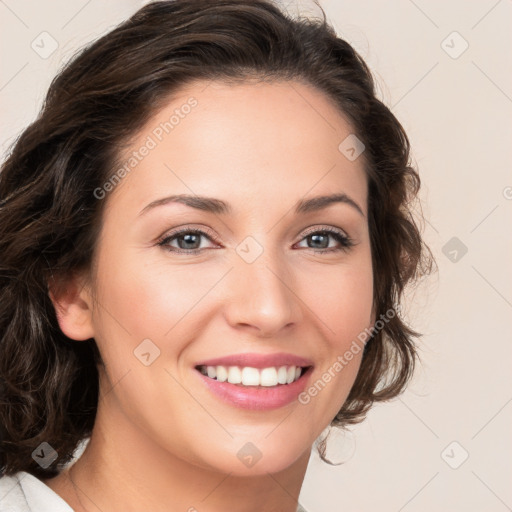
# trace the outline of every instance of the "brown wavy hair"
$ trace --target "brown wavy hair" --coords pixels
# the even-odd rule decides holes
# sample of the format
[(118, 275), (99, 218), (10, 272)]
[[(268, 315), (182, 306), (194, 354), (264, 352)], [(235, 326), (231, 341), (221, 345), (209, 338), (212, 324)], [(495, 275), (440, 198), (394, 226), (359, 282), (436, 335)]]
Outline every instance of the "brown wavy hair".
[[(54, 477), (70, 460), (79, 442), (91, 436), (98, 402), (98, 364), (103, 364), (95, 341), (73, 342), (61, 332), (48, 292), (50, 284), (90, 268), (106, 201), (98, 200), (93, 192), (107, 181), (129, 139), (182, 87), (196, 80), (222, 80), (232, 84), (251, 79), (272, 81), (295, 80), (311, 85), (331, 98), (352, 124), (353, 131), (365, 145), (364, 162), (368, 178), (368, 215), (374, 275), (374, 299), (377, 318), (399, 304), (406, 284), (430, 272), (435, 263), (410, 212), (421, 183), (417, 172), (410, 164), (408, 139), (398, 120), (377, 97), (370, 69), (349, 43), (338, 37), (322, 10), (323, 18), (291, 17), (270, 0), (177, 0), (151, 2), (100, 39), (79, 51), (52, 81), (39, 116), (15, 140), (0, 170), (0, 475), (26, 471), (40, 478)], [(372, 404), (398, 396), (412, 374), (418, 350), (412, 338), (421, 336), (396, 315), (366, 343), (361, 366), (349, 397), (331, 424), (341, 427), (361, 421)], [(31, 456), (41, 442), (48, 442), (59, 454), (55, 463), (43, 470)]]

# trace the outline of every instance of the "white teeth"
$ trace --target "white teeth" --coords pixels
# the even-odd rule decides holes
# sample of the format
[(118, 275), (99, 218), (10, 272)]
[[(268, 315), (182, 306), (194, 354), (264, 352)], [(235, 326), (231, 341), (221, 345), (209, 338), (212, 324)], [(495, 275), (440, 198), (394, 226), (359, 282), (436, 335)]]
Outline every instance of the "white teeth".
[(277, 372), (277, 380), (279, 384), (286, 384), (287, 380), (287, 370), (286, 366), (280, 366)]
[(260, 386), (260, 372), (255, 368), (248, 367), (244, 367), (242, 371), (242, 384), (246, 386)]
[(277, 372), (276, 368), (271, 367), (269, 368), (265, 368), (261, 370), (261, 386), (276, 386), (278, 383)]
[(242, 383), (242, 374), (241, 369), (235, 366), (233, 366), (228, 368), (228, 378), (227, 380), (229, 383), (236, 384)]
[(246, 386), (260, 386), (269, 387), (286, 384), (290, 384), (299, 379), (301, 375), (302, 368), (298, 366), (291, 366), (269, 367), (261, 369), (250, 367), (229, 366), (229, 367), (218, 365), (220, 366), (203, 366), (199, 368), (202, 373), (210, 378), (218, 380), (220, 382), (228, 382), (234, 384), (240, 384)]
[(223, 366), (218, 366), (216, 367), (216, 371), (217, 375), (216, 376), (217, 380), (221, 382), (225, 382), (228, 378), (228, 373), (225, 367)]

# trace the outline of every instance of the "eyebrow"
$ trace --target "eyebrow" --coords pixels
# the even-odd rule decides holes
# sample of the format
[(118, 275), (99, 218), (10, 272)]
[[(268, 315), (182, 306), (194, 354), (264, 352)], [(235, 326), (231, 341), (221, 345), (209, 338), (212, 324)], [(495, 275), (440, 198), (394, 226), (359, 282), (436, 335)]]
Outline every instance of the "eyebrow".
[[(142, 215), (151, 210), (157, 207), (172, 203), (180, 203), (193, 208), (212, 213), (225, 215), (232, 212), (231, 206), (226, 202), (219, 199), (208, 197), (193, 195), (179, 194), (181, 195), (172, 195), (149, 203), (138, 215)], [(345, 193), (339, 193), (330, 195), (313, 197), (313, 198), (300, 200), (295, 206), (295, 214), (303, 214), (324, 209), (332, 204), (339, 203), (347, 204), (356, 210), (364, 217), (366, 217), (359, 205)]]

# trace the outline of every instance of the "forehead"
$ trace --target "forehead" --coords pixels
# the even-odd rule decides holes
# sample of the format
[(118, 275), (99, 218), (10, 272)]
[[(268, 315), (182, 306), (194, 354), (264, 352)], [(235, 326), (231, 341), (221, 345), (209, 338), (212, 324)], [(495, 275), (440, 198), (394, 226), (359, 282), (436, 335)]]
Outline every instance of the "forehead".
[(194, 82), (179, 90), (146, 124), (136, 135), (119, 160), (130, 171), (119, 189), (138, 197), (137, 203), (147, 202), (164, 193), (191, 193), (239, 199), (256, 198), (282, 201), (286, 195), (301, 197), (309, 192), (328, 193), (341, 191), (355, 196), (362, 207), (366, 207), (366, 179), (362, 157), (350, 162), (344, 155), (338, 146), (354, 132), (350, 124), (331, 99), (310, 85), (294, 81), (278, 82), (251, 82), (232, 84), (217, 82)]

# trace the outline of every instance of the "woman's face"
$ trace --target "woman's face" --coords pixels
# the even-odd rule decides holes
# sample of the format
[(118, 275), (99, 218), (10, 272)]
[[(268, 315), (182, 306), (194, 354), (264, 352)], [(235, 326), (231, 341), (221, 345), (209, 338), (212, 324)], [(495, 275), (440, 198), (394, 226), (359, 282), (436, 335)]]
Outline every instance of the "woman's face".
[[(358, 371), (362, 353), (358, 335), (372, 324), (372, 268), (367, 216), (367, 180), (353, 140), (351, 127), (322, 93), (298, 82), (228, 85), (218, 82), (189, 84), (140, 131), (120, 160), (127, 165), (104, 188), (107, 202), (95, 258), (91, 323), (105, 366), (101, 382), (102, 394), (96, 425), (151, 447), (162, 457), (176, 457), (202, 467), (240, 475), (254, 475), (283, 470), (307, 452), (344, 403)], [(297, 382), (280, 384), (296, 377), (294, 366), (305, 367)], [(339, 200), (310, 200), (337, 195)]]

